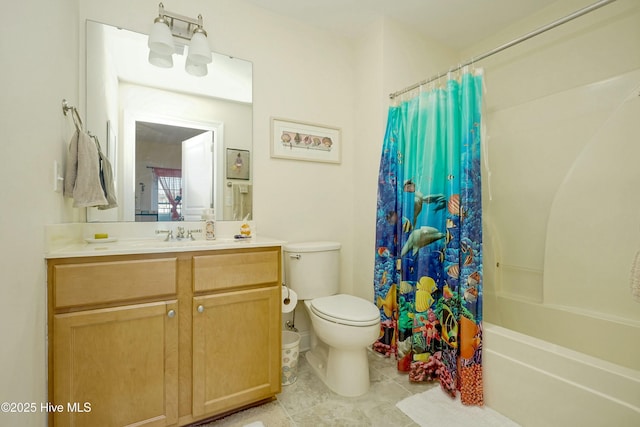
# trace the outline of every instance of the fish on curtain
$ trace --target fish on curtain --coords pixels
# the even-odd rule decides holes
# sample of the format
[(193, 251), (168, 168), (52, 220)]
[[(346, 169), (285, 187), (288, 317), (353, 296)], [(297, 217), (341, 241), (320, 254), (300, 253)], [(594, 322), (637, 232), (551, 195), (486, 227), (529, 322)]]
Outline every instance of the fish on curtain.
[(378, 186), (374, 283), (375, 301), (380, 309), (381, 329), (379, 340), (373, 345), (374, 350), (397, 359), (398, 370), (408, 372), (410, 381), (438, 380), (445, 391), (454, 396), (459, 390), (463, 404), (482, 405), (482, 233), (480, 136), (482, 76), (464, 72), (460, 81), (450, 79), (445, 88), (434, 88), (389, 108), (387, 126), (382, 149)]

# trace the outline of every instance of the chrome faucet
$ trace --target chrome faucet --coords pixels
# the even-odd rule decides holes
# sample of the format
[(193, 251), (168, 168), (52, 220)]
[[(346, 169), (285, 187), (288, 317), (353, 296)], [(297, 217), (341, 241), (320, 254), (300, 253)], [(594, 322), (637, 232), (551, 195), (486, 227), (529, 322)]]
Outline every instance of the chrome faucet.
[(158, 234), (166, 233), (167, 235), (167, 236), (164, 240), (164, 241), (168, 241), (172, 239), (173, 238), (173, 234), (172, 230), (156, 230), (155, 233)]
[(203, 231), (200, 229), (195, 229), (193, 230), (188, 230), (187, 237), (187, 239), (189, 239), (193, 241), (196, 240), (194, 236), (193, 237), (193, 233), (200, 233)]
[[(177, 227), (175, 239), (178, 240), (182, 240), (187, 239), (192, 241), (196, 240), (193, 233), (200, 233), (203, 231), (200, 229), (186, 230), (186, 236), (185, 233), (185, 228), (181, 226)], [(162, 234), (166, 233), (167, 235), (164, 241), (169, 241), (174, 239), (173, 230), (156, 230), (155, 233), (158, 234)]]
[(178, 228), (177, 226), (177, 233), (176, 238), (180, 240), (185, 238), (185, 231), (184, 227), (179, 226)]

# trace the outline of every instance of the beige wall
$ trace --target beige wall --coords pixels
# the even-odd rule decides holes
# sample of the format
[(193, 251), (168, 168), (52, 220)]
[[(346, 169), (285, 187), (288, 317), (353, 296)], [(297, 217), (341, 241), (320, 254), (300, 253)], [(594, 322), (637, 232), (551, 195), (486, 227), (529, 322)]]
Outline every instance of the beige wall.
[[(79, 98), (76, 80), (78, 59), (77, 1), (62, 0), (58, 2), (11, 2), (11, 18), (0, 28), (0, 51), (4, 59), (1, 73), (2, 95), (0, 102), (0, 122), (3, 156), (1, 172), (3, 208), (0, 228), (2, 254), (0, 258), (0, 336), (3, 342), (0, 351), (0, 402), (44, 402), (46, 395), (45, 314), (44, 224), (59, 222), (64, 219), (62, 212), (65, 204), (60, 196), (52, 191), (53, 159), (63, 159), (65, 142), (70, 138), (72, 125), (62, 114), (61, 103), (64, 97), (74, 102)], [(44, 425), (44, 415), (2, 414), (0, 420), (1, 425)]]
[[(61, 102), (64, 97), (74, 102), (78, 99), (77, 72), (78, 15), (77, 0), (62, 0), (55, 2), (11, 2), (10, 11), (11, 18), (2, 25), (0, 31), (0, 51), (4, 59), (0, 76), (2, 83), (2, 95), (0, 99), (0, 122), (3, 156), (1, 174), (3, 186), (0, 192), (4, 201), (0, 223), (1, 254), (0, 259), (0, 336), (3, 341), (0, 350), (0, 401), (21, 402), (46, 401), (45, 315), (44, 224), (72, 220), (72, 215), (63, 213), (64, 202), (59, 194), (53, 192), (53, 159), (63, 159), (65, 142), (71, 135), (71, 122), (62, 115)], [(44, 424), (45, 414), (15, 415), (0, 413), (0, 425), (40, 426)]]

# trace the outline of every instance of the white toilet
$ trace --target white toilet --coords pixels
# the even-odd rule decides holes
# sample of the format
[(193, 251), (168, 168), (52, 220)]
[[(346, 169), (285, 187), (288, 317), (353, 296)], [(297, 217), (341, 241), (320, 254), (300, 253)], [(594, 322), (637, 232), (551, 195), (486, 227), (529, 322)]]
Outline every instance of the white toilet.
[(380, 317), (379, 310), (372, 302), (350, 295), (338, 294), (340, 259), (340, 242), (320, 242), (291, 243), (284, 246), (284, 264), (286, 284), (297, 293), (298, 299), (302, 300), (312, 323), (311, 332), (311, 349), (306, 353), (306, 357), (313, 369), (329, 388), (339, 395), (352, 397), (366, 393), (369, 387), (369, 374), (367, 354), (367, 347), (378, 339), (380, 331)]

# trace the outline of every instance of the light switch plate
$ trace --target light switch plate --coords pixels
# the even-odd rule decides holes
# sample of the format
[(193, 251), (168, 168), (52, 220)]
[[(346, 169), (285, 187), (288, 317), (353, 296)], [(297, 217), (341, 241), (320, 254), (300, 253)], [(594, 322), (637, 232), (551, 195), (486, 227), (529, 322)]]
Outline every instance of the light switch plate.
[(63, 190), (63, 186), (64, 178), (61, 174), (62, 172), (59, 162), (56, 160), (54, 160), (53, 171), (53, 188), (54, 192), (56, 192), (61, 193)]

